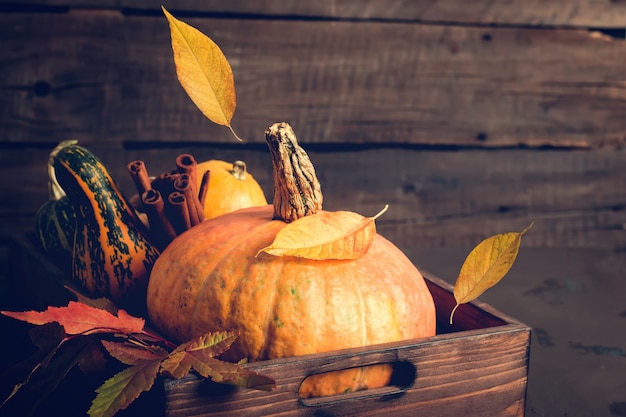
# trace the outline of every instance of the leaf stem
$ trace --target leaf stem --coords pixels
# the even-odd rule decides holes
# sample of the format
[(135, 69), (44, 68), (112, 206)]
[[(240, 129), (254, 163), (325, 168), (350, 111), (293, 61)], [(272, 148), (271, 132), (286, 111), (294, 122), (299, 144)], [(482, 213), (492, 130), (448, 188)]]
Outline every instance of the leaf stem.
[(231, 132), (234, 136), (239, 142), (244, 142), (244, 140), (238, 136), (230, 124), (227, 125)]
[(453, 323), (453, 316), (456, 310), (460, 305), (461, 304), (457, 303), (451, 312), (450, 317), (449, 324), (452, 325)]

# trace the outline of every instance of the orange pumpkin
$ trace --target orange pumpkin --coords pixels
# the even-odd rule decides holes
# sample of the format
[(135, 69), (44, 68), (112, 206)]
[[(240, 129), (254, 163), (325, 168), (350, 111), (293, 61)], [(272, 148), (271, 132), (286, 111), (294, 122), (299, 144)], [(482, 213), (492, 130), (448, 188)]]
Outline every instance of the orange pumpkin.
[(251, 174), (247, 172), (246, 165), (243, 161), (235, 161), (234, 163), (218, 160), (209, 160), (198, 164), (197, 167), (198, 190), (200, 187), (203, 175), (206, 171), (210, 171), (209, 182), (206, 197), (204, 200), (204, 210), (205, 218), (208, 219), (243, 208), (266, 205), (267, 201), (261, 187)]
[[(433, 299), (420, 272), (399, 249), (379, 234), (365, 255), (355, 260), (310, 260), (288, 256), (277, 257), (258, 251), (270, 244), (287, 222), (321, 210), (321, 194), (314, 170), (306, 154), (295, 142), (295, 136), (287, 124), (276, 124), (266, 133), (274, 165), (274, 205), (243, 209), (201, 223), (175, 239), (160, 256), (153, 268), (148, 289), (148, 311), (152, 323), (165, 333), (181, 343), (210, 331), (236, 330), (241, 334), (227, 353), (226, 359), (238, 360), (244, 357), (251, 361), (308, 354), (434, 335), (436, 322)], [(387, 384), (391, 370), (390, 366), (377, 366), (367, 375), (361, 369), (340, 371), (322, 377), (301, 389), (301, 396), (325, 395)], [(295, 183), (300, 192), (293, 193)]]

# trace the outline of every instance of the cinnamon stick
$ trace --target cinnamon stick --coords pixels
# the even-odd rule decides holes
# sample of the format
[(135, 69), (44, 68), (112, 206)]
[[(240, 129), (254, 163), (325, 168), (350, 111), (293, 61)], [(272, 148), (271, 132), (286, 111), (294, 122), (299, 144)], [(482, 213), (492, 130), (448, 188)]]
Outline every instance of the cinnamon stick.
[(177, 234), (174, 228), (170, 222), (165, 211), (165, 203), (159, 191), (153, 189), (149, 189), (142, 194), (141, 197), (142, 203), (146, 209), (146, 214), (147, 214), (150, 227), (150, 231), (156, 243), (163, 249), (171, 240), (175, 238)]
[(181, 173), (187, 173), (191, 177), (191, 181), (194, 189), (196, 189), (197, 179), (197, 163), (195, 159), (192, 155), (188, 154), (180, 154), (176, 159), (177, 172)]
[(139, 160), (130, 162), (127, 166), (127, 168), (137, 189), (140, 196), (149, 189), (152, 188), (150, 179), (148, 173), (147, 169), (143, 161)]
[[(208, 170), (204, 172), (201, 182), (200, 188), (198, 192), (198, 199), (202, 207), (206, 206), (205, 205), (206, 196), (208, 191), (210, 176), (210, 170), (209, 172)], [(202, 216), (204, 219), (204, 209), (202, 212)]]
[[(197, 175), (197, 162), (191, 154), (180, 154), (176, 159), (177, 171), (182, 174), (188, 174), (190, 178), (191, 189), (194, 196), (198, 196)], [(196, 206), (195, 210), (197, 212), (191, 216), (200, 220), (204, 220), (204, 207), (197, 197), (192, 199), (188, 199), (189, 203), (193, 202)], [(192, 205), (189, 204), (191, 210)]]
[(180, 174), (176, 171), (172, 171), (168, 172), (164, 172), (152, 181), (152, 188), (158, 190), (165, 199), (174, 191), (174, 183), (176, 179)]
[(169, 217), (178, 235), (191, 227), (191, 223), (188, 206), (184, 195), (177, 191), (175, 191), (169, 195), (168, 199), (169, 207), (171, 215)]
[(196, 225), (202, 221), (198, 213), (196, 202), (198, 198), (194, 190), (193, 184), (191, 182), (191, 176), (187, 173), (181, 173), (174, 183), (174, 189), (184, 195), (189, 218), (190, 220), (190, 227)]

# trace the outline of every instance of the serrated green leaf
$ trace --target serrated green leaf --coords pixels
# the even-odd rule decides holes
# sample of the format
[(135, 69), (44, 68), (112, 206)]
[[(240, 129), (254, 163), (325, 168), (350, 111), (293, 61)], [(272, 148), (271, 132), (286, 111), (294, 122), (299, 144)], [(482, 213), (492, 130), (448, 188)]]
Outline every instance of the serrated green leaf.
[(88, 411), (88, 415), (92, 417), (111, 417), (121, 410), (125, 409), (129, 405), (142, 393), (151, 389), (157, 376), (160, 367), (161, 359), (155, 360), (145, 360), (123, 370), (109, 379), (96, 390), (97, 395)]
[(517, 256), (521, 242), (521, 237), (533, 226), (532, 222), (527, 228), (520, 232), (505, 233), (492, 236), (479, 243), (469, 254), (464, 262), (454, 287), (454, 295), (456, 302), (450, 316), (450, 324), (452, 324), (453, 316), (459, 305), (469, 302), (477, 298), (490, 288), (497, 284), (509, 271)]
[(180, 379), (189, 373), (197, 359), (194, 354), (207, 358), (212, 358), (218, 356), (228, 350), (238, 335), (232, 332), (216, 332), (206, 334), (191, 341), (182, 344), (172, 352), (163, 362), (161, 368), (162, 373), (176, 379)]
[(212, 355), (213, 357), (218, 356), (227, 351), (238, 336), (238, 334), (234, 332), (229, 332), (223, 331), (221, 332), (211, 332), (192, 340), (182, 344), (171, 353), (176, 353), (182, 351), (204, 350), (208, 354)]
[(229, 349), (237, 335), (232, 332), (217, 332), (207, 334), (201, 337), (181, 345), (175, 350), (162, 362), (161, 373), (174, 378), (179, 379), (185, 376), (193, 369), (205, 378), (211, 378), (214, 382), (223, 383), (261, 390), (272, 390), (275, 386), (275, 380), (256, 373), (245, 368), (240, 364), (222, 361), (215, 358)]

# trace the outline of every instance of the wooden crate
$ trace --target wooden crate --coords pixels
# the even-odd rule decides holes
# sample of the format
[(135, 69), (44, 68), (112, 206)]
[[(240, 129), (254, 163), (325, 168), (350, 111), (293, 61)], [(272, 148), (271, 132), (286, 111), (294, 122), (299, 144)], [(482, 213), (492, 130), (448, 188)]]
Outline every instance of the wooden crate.
[[(439, 415), (490, 416), (524, 416), (531, 328), (480, 301), (461, 306), (456, 312), (453, 325), (448, 324), (450, 312), (455, 304), (451, 285), (425, 272), (426, 280), (437, 307), (437, 336), (304, 356), (256, 362), (247, 365), (250, 369), (276, 379), (277, 389), (267, 392), (222, 385), (191, 375), (180, 380), (166, 380), (164, 384), (166, 416), (258, 416), (276, 415), (287, 416), (308, 415), (337, 416), (391, 413), (395, 416)], [(18, 283), (35, 308), (44, 308), (50, 304), (63, 304), (68, 294), (62, 288), (64, 276), (37, 248), (31, 238), (19, 237), (13, 239), (10, 256), (14, 276), (19, 278)], [(387, 387), (323, 398), (301, 399), (298, 395), (299, 384), (311, 374), (368, 365), (378, 363), (394, 363), (393, 383)]]
[[(365, 415), (379, 416), (387, 413), (394, 416), (524, 416), (531, 328), (479, 301), (460, 307), (456, 313), (453, 327), (447, 324), (450, 311), (454, 305), (451, 286), (437, 277), (426, 275), (428, 285), (435, 299), (438, 312), (438, 336), (312, 355), (251, 363), (247, 367), (277, 380), (277, 390), (266, 392), (221, 386), (191, 375), (181, 380), (165, 382), (166, 416), (263, 416), (270, 415), (293, 416), (305, 415), (326, 416)], [(307, 375), (377, 363), (394, 363), (394, 375), (391, 386), (330, 397), (311, 399), (299, 399), (298, 387)]]

